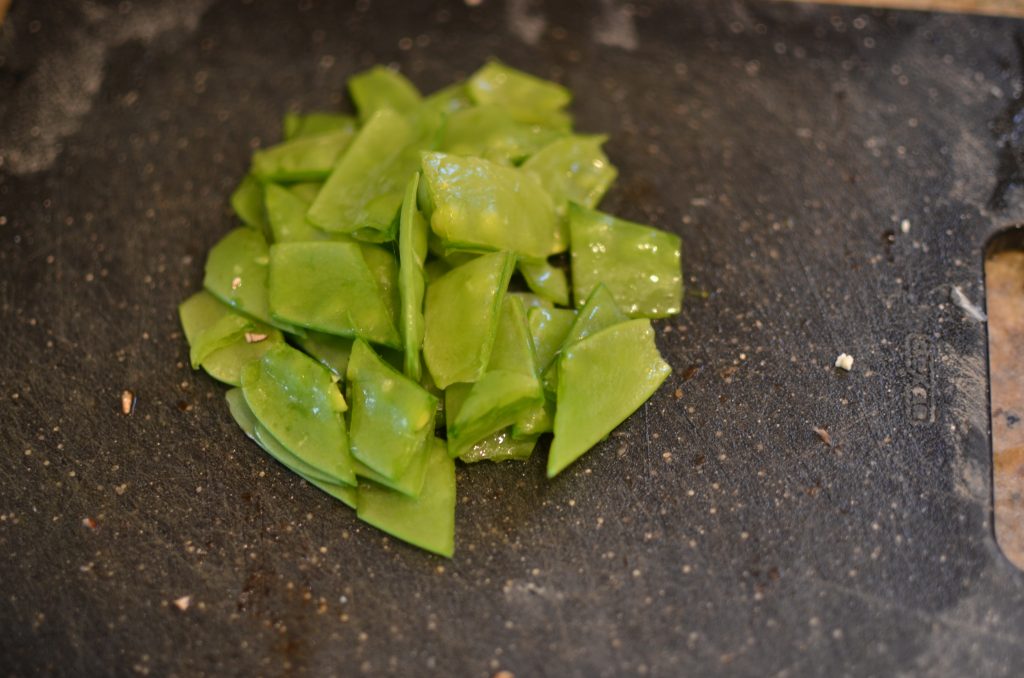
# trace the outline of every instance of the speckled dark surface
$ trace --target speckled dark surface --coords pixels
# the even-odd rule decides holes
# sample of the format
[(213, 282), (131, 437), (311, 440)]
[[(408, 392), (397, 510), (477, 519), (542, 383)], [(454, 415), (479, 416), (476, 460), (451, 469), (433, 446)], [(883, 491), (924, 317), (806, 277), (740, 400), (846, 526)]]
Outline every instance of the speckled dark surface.
[[(518, 676), (677, 675), (1020, 675), (1024, 661), (1024, 577), (1001, 556), (991, 534), (985, 328), (948, 300), (952, 285), (981, 301), (981, 249), (989, 234), (1024, 217), (1020, 170), (1021, 23), (992, 19), (738, 2), (634, 3), (635, 17), (615, 4), (462, 2), (412, 9), (400, 2), (326, 3), (204, 1), (107, 3), (16, 1), (0, 40), (0, 666), (10, 675), (321, 675), (486, 676), (505, 668)], [(689, 298), (681, 318), (658, 324), (661, 346), (676, 373), (643, 410), (556, 482), (543, 481), (543, 453), (526, 465), (460, 469), (456, 558), (447, 562), (386, 538), (261, 454), (232, 426), (218, 383), (189, 370), (174, 305), (200, 286), (203, 253), (233, 224), (225, 203), (255, 144), (274, 141), (285, 110), (346, 107), (343, 80), (373, 62), (395, 63), (427, 92), (468, 73), (490, 55), (569, 84), (580, 129), (612, 132), (608, 152), (622, 173), (604, 208), (681, 233), (688, 279), (711, 298)], [(840, 351), (857, 359), (850, 374), (830, 367)], [(123, 388), (139, 397), (132, 416), (120, 414)], [(812, 428), (826, 427), (834, 445), (826, 447)], [(192, 595), (185, 613), (170, 601)]]

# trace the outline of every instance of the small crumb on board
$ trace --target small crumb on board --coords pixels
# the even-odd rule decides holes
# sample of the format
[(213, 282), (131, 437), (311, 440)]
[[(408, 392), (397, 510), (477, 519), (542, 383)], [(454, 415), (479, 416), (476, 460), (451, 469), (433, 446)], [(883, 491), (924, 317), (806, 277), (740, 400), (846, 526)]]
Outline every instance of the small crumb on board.
[(852, 369), (854, 362), (854, 357), (845, 353), (841, 353), (836, 359), (835, 363), (835, 367), (848, 371)]
[(132, 391), (128, 390), (124, 390), (121, 395), (121, 407), (123, 415), (132, 415), (135, 405), (135, 397)]
[(831, 436), (827, 429), (819, 427), (814, 427), (812, 430), (819, 438), (824, 444), (830, 447), (832, 446), (832, 441)]
[(191, 602), (191, 596), (187, 595), (178, 598), (173, 601), (174, 606), (183, 612), (188, 610), (190, 606)]

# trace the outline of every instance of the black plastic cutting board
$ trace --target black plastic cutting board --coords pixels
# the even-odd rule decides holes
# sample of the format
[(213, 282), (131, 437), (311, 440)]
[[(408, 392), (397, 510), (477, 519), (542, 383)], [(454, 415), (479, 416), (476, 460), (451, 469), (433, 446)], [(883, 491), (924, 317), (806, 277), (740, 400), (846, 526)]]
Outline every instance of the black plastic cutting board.
[[(177, 1), (128, 3), (15, 0), (0, 41), (0, 664), (9, 675), (393, 675), (487, 676), (503, 668), (518, 676), (721, 675), (1020, 675), (1024, 665), (1024, 577), (1003, 558), (992, 537), (985, 328), (949, 301), (951, 286), (982, 302), (981, 249), (991, 233), (1024, 217), (1022, 91), (1021, 23), (1007, 20), (743, 2), (596, 4), (486, 0), (482, 3)], [(386, 538), (260, 453), (228, 419), (221, 386), (190, 370), (174, 307), (200, 286), (204, 253), (232, 224), (226, 198), (243, 173), (252, 147), (275, 141), (284, 111), (347, 107), (344, 78), (374, 63), (395, 64), (426, 92), (469, 74), (490, 55), (571, 86), (579, 129), (612, 133), (606, 149), (622, 174), (603, 208), (681, 234), (688, 284), (711, 295), (688, 298), (681, 317), (657, 324), (661, 348), (676, 372), (654, 398), (605, 442), (553, 483), (543, 480), (543, 450), (528, 464), (460, 468), (456, 558), (448, 562)], [(841, 351), (856, 357), (852, 373), (831, 367)], [(132, 416), (120, 413), (124, 388), (139, 398)], [(192, 596), (183, 613), (171, 601)], [(830, 448), (813, 429), (829, 430)]]

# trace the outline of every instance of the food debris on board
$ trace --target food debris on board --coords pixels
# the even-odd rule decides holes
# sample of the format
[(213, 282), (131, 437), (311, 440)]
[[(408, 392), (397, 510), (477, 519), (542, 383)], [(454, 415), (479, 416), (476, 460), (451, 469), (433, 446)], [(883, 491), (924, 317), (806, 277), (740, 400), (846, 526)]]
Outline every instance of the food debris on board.
[(836, 368), (839, 368), (848, 371), (852, 370), (854, 362), (854, 357), (845, 353), (841, 353), (836, 359), (834, 364)]
[[(652, 396), (672, 370), (657, 350), (651, 320), (679, 314), (683, 295), (679, 236), (597, 211), (596, 207), (619, 173), (601, 148), (607, 136), (573, 132), (568, 89), (492, 60), (467, 79), (425, 97), (401, 74), (379, 66), (355, 75), (347, 83), (357, 115), (318, 112), (285, 115), (283, 142), (255, 152), (249, 173), (230, 198), (242, 225), (229, 232), (208, 252), (203, 289), (178, 307), (192, 366), (233, 387), (226, 395), (230, 413), (249, 437), (297, 475), (355, 510), (359, 518), (408, 543), (450, 558), (454, 552), (455, 462), (527, 460), (542, 436), (553, 434), (546, 475), (555, 477), (608, 435)], [(189, 604), (186, 596), (174, 602), (182, 610)]]
[(178, 598), (173, 601), (174, 606), (179, 610), (183, 612), (188, 610), (191, 604), (192, 597), (190, 595), (186, 595)]
[(134, 410), (136, 400), (132, 391), (128, 390), (123, 390), (121, 397), (121, 404), (122, 414), (127, 415), (131, 415)]
[(819, 438), (823, 443), (830, 447), (832, 446), (832, 439), (830, 434), (827, 429), (820, 427), (814, 427), (812, 430)]

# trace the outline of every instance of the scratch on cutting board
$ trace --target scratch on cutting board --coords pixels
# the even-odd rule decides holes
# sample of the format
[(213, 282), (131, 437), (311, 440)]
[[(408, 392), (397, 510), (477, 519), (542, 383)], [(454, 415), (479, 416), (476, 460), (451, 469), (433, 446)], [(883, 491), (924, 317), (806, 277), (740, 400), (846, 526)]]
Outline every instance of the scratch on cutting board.
[(536, 45), (547, 27), (547, 19), (543, 13), (535, 13), (530, 11), (530, 0), (508, 0), (506, 7), (506, 19), (513, 33), (525, 43), (531, 46)]
[(970, 318), (978, 322), (985, 322), (987, 319), (987, 314), (967, 297), (959, 286), (952, 286), (950, 293), (950, 299), (955, 305), (964, 310), (965, 314)]
[(596, 22), (593, 34), (594, 40), (600, 44), (613, 47), (619, 47), (631, 52), (637, 48), (638, 41), (632, 8), (626, 5), (618, 3), (614, 0), (601, 0), (601, 13)]
[[(17, 175), (28, 174), (49, 169), (58, 156), (64, 140), (78, 131), (102, 85), (106, 58), (109, 50), (132, 40), (150, 41), (165, 32), (181, 28), (193, 32), (210, 0), (189, 0), (160, 7), (139, 4), (126, 14), (91, 3), (83, 5), (84, 23), (64, 39), (64, 48), (43, 57), (33, 72), (17, 90), (18, 105), (11, 108), (0, 125), (0, 166)], [(44, 20), (41, 30), (48, 30)]]

